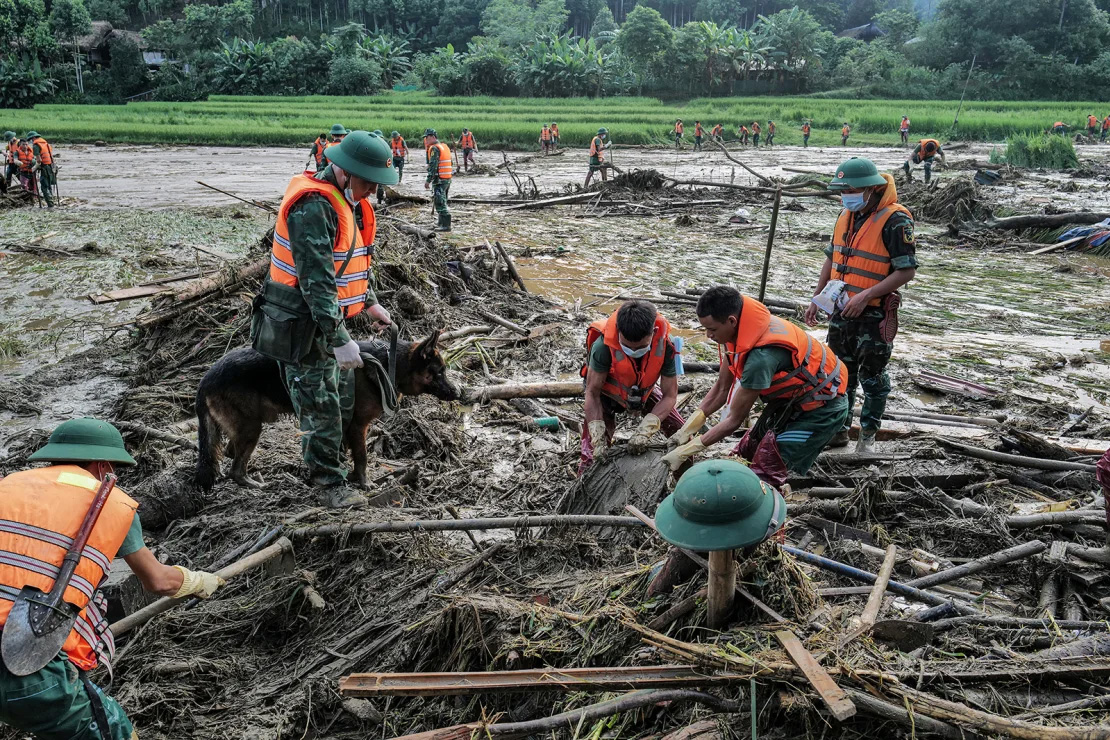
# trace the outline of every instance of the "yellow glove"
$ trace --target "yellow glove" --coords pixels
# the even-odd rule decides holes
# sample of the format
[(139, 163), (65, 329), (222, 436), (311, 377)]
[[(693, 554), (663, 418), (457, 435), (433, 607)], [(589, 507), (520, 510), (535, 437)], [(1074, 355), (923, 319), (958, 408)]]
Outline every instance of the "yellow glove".
[(629, 440), (629, 450), (635, 453), (642, 452), (650, 443), (652, 437), (660, 430), (661, 424), (659, 417), (650, 413), (644, 416), (636, 431)]
[(672, 471), (677, 471), (686, 460), (705, 450), (705, 446), (702, 442), (700, 436), (690, 441), (677, 447), (662, 457), (662, 460), (667, 463)]
[(194, 596), (204, 599), (209, 597), (220, 587), (227, 583), (224, 579), (215, 574), (202, 571), (191, 571), (181, 566), (172, 566), (183, 575), (183, 581), (181, 586), (172, 598), (181, 598), (187, 596)]
[(680, 429), (671, 439), (679, 445), (685, 445), (702, 427), (706, 421), (706, 415), (699, 408), (690, 417)]
[(596, 456), (609, 447), (605, 420), (598, 419), (589, 422), (588, 427), (588, 432), (591, 442), (593, 451)]

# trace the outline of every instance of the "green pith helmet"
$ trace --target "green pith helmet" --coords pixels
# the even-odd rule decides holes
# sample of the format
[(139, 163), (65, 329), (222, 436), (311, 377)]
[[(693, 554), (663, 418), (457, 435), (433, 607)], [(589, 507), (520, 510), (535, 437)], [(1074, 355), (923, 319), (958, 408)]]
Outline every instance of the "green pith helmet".
[(425, 137), (434, 137), (438, 138), (436, 130), (432, 128), (426, 128), (426, 129), (423, 135)]
[(607, 128), (602, 127), (604, 128), (599, 128), (597, 135), (606, 135), (609, 133), (607, 129)]
[(47, 444), (29, 456), (29, 461), (62, 462), (96, 462), (103, 461), (126, 465), (135, 465), (136, 461), (127, 452), (120, 432), (108, 422), (90, 418), (81, 418), (63, 422), (51, 434)]
[(325, 158), (348, 173), (368, 181), (382, 185), (395, 185), (398, 181), (398, 174), (396, 169), (392, 167), (392, 150), (383, 138), (364, 131), (354, 131), (345, 137), (337, 146), (329, 147), (324, 153)]
[(395, 138), (400, 137), (400, 133), (397, 131), (395, 130), (391, 132), (391, 136)]
[(9, 130), (4, 133), (4, 139), (9, 142), (16, 138), (15, 132)]
[(28, 132), (27, 133), (25, 137), (27, 139), (32, 139), (40, 136), (37, 131), (32, 130)]
[(785, 501), (775, 489), (762, 481), (746, 466), (736, 460), (707, 460), (695, 464), (679, 480), (674, 491), (658, 507), (655, 519), (659, 533), (666, 541), (677, 546), (698, 551), (730, 550), (758, 544), (775, 532), (785, 522), (787, 507)]
[(372, 130), (371, 135), (376, 136), (380, 138), (384, 138), (384, 133), (379, 129), (377, 129), (373, 131)]
[(879, 173), (875, 164), (870, 159), (853, 157), (841, 164), (838, 168), (835, 178), (829, 183), (828, 188), (832, 190), (858, 189), (868, 187), (885, 185), (886, 181)]
[(331, 128), (329, 133), (333, 136), (343, 136), (349, 133), (343, 124), (339, 123), (335, 123)]

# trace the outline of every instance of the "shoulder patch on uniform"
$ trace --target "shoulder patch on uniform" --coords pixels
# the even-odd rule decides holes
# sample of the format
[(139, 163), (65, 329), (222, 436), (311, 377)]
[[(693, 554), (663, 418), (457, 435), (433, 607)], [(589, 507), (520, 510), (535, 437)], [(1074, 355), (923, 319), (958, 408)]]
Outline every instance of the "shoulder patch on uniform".
[(908, 220), (902, 225), (902, 231), (903, 241), (908, 244), (914, 243), (914, 226), (912, 221)]

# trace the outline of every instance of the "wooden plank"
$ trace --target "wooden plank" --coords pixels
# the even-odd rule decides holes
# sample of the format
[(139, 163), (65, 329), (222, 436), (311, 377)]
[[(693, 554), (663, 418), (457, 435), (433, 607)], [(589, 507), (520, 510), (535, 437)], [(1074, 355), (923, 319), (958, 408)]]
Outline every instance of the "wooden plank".
[(1062, 242), (1060, 242), (1029, 252), (1030, 255), (1039, 255), (1059, 250), (1082, 241), (1087, 238), (1088, 234), (1083, 236), (1075, 237)]
[(875, 623), (879, 614), (887, 585), (890, 580), (895, 563), (896, 555), (896, 546), (892, 544), (887, 548), (882, 565), (861, 617), (861, 624), (869, 627)]
[(734, 603), (737, 571), (733, 550), (709, 551), (709, 565), (707, 623), (710, 629), (721, 630), (725, 628)]
[(825, 670), (806, 649), (795, 634), (788, 630), (779, 630), (774, 633), (793, 663), (802, 673), (835, 718), (840, 722), (856, 715), (856, 706), (847, 695), (833, 680)]
[(472, 695), (507, 691), (558, 690), (575, 692), (585, 690), (620, 691), (650, 688), (695, 687), (745, 682), (750, 678), (745, 674), (711, 671), (697, 666), (669, 665), (555, 669), (551, 668), (507, 671), (448, 672), (442, 673), (372, 673), (352, 674), (339, 680), (340, 695), (347, 697)]

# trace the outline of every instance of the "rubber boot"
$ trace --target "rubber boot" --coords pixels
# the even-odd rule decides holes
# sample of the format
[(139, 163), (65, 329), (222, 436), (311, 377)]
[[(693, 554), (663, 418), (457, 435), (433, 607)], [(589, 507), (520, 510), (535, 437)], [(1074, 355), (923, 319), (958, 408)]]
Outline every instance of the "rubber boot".
[(876, 432), (872, 430), (861, 430), (855, 449), (855, 454), (865, 454), (873, 452), (873, 447), (876, 437)]
[(438, 217), (438, 222), (437, 226), (434, 230), (437, 232), (452, 232), (451, 223), (451, 214), (440, 214)]
[(324, 492), (324, 503), (329, 509), (361, 508), (367, 506), (368, 500), (365, 495), (349, 485), (342, 484), (327, 487)]

